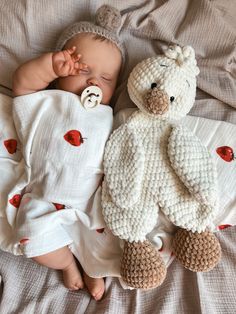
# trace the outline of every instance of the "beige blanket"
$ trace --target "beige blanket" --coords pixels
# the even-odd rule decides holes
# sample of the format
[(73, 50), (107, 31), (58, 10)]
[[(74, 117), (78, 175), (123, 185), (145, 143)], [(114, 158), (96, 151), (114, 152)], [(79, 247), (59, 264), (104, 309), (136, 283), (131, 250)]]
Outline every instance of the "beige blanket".
[[(120, 35), (127, 47), (128, 58), (125, 72), (122, 79), (124, 83), (120, 85), (113, 101), (117, 110), (131, 105), (126, 90), (126, 79), (134, 65), (142, 59), (160, 52), (164, 46), (170, 43), (177, 43), (181, 45), (191, 44), (196, 52), (200, 74), (198, 78), (199, 93), (193, 113), (199, 113), (199, 109), (206, 105), (202, 100), (207, 98), (208, 110), (225, 110), (228, 106), (236, 107), (236, 64), (235, 60), (236, 52), (236, 5), (234, 0), (216, 0), (212, 1), (206, 0), (195, 1), (191, 0), (151, 0), (147, 1), (137, 0), (117, 1), (113, 0), (108, 2), (121, 10), (123, 16), (120, 31)], [(69, 1), (57, 0), (48, 1), (40, 0), (36, 1), (24, 0), (13, 1), (1, 0), (0, 5), (0, 28), (1, 32), (0, 47), (0, 85), (5, 86), (6, 90), (11, 88), (12, 73), (19, 64), (44, 52), (53, 50), (57, 38), (61, 31), (69, 24), (79, 20), (92, 19), (96, 10), (104, 1), (99, 0), (93, 1), (79, 1), (73, 0)]]
[[(119, 33), (127, 46), (128, 58), (124, 74), (112, 102), (116, 112), (122, 108), (133, 106), (127, 95), (126, 80), (132, 67), (142, 59), (160, 52), (163, 47), (170, 43), (189, 44), (194, 47), (201, 73), (198, 78), (198, 91), (195, 105), (190, 114), (236, 123), (236, 65), (235, 61), (236, 49), (236, 0), (129, 0), (123, 1), (79, 0), (36, 0), (0, 0), (0, 91), (11, 96), (11, 82), (12, 74), (19, 64), (42, 53), (53, 49), (57, 37), (65, 26), (78, 20), (91, 19), (98, 7), (105, 2), (113, 5), (122, 11), (122, 25)], [(116, 280), (107, 279), (107, 292), (102, 302), (91, 301), (87, 292), (68, 292), (63, 286), (59, 272), (49, 270), (21, 257), (15, 257), (3, 252), (0, 253), (0, 272), (3, 278), (1, 285), (2, 293), (0, 308), (0, 313), (141, 313), (234, 313), (236, 308), (235, 291), (236, 274), (235, 267), (236, 252), (235, 239), (235, 226), (218, 234), (224, 251), (222, 263), (213, 271), (205, 274), (196, 274), (186, 271), (176, 263), (172, 264), (165, 283), (159, 288), (147, 292), (135, 291), (124, 291)]]

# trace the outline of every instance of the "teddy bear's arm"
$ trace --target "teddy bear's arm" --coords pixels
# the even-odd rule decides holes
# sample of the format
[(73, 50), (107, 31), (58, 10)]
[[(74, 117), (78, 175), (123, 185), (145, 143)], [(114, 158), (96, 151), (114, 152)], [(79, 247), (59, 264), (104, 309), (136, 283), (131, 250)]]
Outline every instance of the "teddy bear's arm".
[(203, 205), (209, 206), (213, 208), (217, 206), (217, 177), (216, 168), (213, 162), (212, 158), (207, 149), (197, 137), (196, 135), (186, 128), (182, 126), (174, 126), (169, 138), (168, 147), (168, 154), (172, 166), (178, 176), (188, 189), (191, 194)]
[(121, 208), (126, 208), (132, 206), (139, 200), (141, 192), (144, 164), (144, 155), (140, 146), (138, 135), (134, 130), (130, 129), (128, 125), (126, 123), (113, 132), (105, 147), (104, 160), (104, 172), (109, 192), (114, 203)]

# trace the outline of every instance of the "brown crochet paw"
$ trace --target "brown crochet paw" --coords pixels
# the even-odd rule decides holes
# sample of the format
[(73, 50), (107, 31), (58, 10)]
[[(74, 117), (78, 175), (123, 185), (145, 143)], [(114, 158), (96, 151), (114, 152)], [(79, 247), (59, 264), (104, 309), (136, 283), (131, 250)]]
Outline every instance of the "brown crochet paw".
[(154, 288), (162, 284), (166, 276), (166, 267), (159, 253), (151, 243), (147, 241), (141, 242), (140, 241), (131, 243), (125, 241), (123, 254), (121, 262), (121, 274), (122, 278), (129, 286), (134, 288), (149, 289)]
[(173, 251), (176, 257), (181, 263), (184, 267), (192, 271), (197, 272), (204, 272), (212, 270), (216, 266), (219, 261), (221, 257), (221, 248), (218, 240), (213, 233), (209, 232), (204, 232), (200, 233), (188, 231), (183, 229), (179, 229), (175, 235), (172, 243)]

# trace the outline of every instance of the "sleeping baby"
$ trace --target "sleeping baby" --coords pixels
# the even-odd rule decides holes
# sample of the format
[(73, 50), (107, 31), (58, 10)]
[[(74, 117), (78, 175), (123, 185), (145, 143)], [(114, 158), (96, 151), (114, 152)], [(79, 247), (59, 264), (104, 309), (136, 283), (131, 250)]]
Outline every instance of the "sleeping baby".
[[(78, 218), (78, 212), (84, 213), (89, 217), (93, 212), (101, 211), (100, 198), (100, 188), (102, 177), (102, 162), (104, 147), (112, 128), (112, 109), (108, 105), (113, 94), (121, 68), (124, 62), (125, 54), (123, 45), (114, 32), (119, 26), (121, 21), (119, 11), (109, 6), (102, 6), (96, 13), (96, 25), (88, 22), (79, 22), (68, 27), (61, 35), (57, 43), (56, 52), (46, 53), (37, 58), (24, 63), (15, 71), (13, 79), (13, 90), (15, 97), (13, 105), (13, 115), (23, 154), (27, 176), (27, 182), (16, 216), (16, 228), (17, 240), (20, 244), (25, 255), (40, 264), (50, 268), (62, 270), (65, 286), (72, 290), (78, 290), (85, 284), (93, 297), (97, 300), (101, 299), (104, 292), (104, 278), (92, 278), (84, 272), (82, 277), (69, 247), (72, 241), (61, 224), (72, 225)], [(52, 81), (56, 85), (56, 90), (44, 90)]]

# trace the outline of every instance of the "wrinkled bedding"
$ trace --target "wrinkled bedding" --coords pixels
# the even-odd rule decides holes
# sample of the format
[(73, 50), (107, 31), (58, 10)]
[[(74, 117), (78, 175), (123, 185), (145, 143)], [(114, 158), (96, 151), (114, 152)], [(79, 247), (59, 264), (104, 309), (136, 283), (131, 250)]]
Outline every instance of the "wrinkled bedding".
[[(102, 301), (95, 303), (86, 291), (69, 292), (63, 287), (61, 273), (37, 265), (21, 256), (16, 257), (6, 252), (0, 251), (0, 273), (2, 277), (0, 293), (0, 313), (31, 313), (35, 312), (54, 313), (190, 313), (234, 313), (236, 306), (235, 294), (236, 288), (236, 278), (235, 261), (236, 257), (235, 234), (236, 227), (231, 227), (217, 233), (223, 249), (223, 257), (221, 262), (211, 273), (197, 274), (185, 270), (175, 261), (170, 265), (167, 278), (162, 286), (151, 291), (131, 291), (122, 289), (117, 279), (107, 278), (106, 283), (106, 293)], [(122, 23), (120, 35), (127, 45), (128, 58), (126, 66), (113, 100), (114, 113), (124, 108), (134, 107), (127, 94), (126, 85), (128, 75), (133, 66), (142, 59), (160, 52), (162, 48), (170, 43), (191, 44), (195, 49), (200, 71), (196, 101), (190, 113), (192, 115), (236, 124), (236, 67), (235, 63), (236, 47), (236, 5), (234, 0), (227, 1), (219, 0), (212, 1), (204, 0), (197, 1), (185, 0), (113, 1), (108, 2), (122, 11)], [(49, 2), (45, 0), (32, 1), (28, 0), (1, 0), (0, 8), (0, 92), (11, 96), (11, 78), (13, 72), (19, 64), (44, 52), (52, 50), (57, 37), (63, 28), (74, 21), (91, 18), (98, 7), (105, 2), (100, 0), (79, 2), (75, 0), (69, 2), (53, 0)]]
[[(37, 231), (39, 235), (25, 253), (29, 257), (31, 250), (42, 249), (42, 238), (48, 237), (46, 242), (51, 251), (60, 243), (70, 244), (70, 248), (88, 274), (93, 277), (104, 277), (111, 276), (120, 277), (120, 268), (121, 248), (122, 244), (105, 226), (98, 206), (95, 214), (91, 209), (87, 215), (78, 207), (74, 212), (72, 209), (58, 212), (53, 204), (47, 203), (51, 213), (47, 213), (47, 220), (44, 225), (48, 223), (52, 232), (47, 235), (46, 231), (42, 232), (41, 226), (44, 216), (42, 215)], [(0, 171), (2, 181), (0, 185), (0, 249), (18, 255), (22, 255), (22, 247), (15, 238), (16, 234), (16, 216), (19, 220), (20, 210), (19, 203), (16, 198), (23, 192), (29, 176), (20, 150), (16, 148), (16, 152), (5, 142), (16, 141), (17, 147), (21, 145), (16, 131), (19, 127), (18, 120), (12, 120), (12, 98), (0, 93)], [(229, 123), (192, 116), (188, 116), (182, 119), (182, 124), (194, 132), (208, 149), (216, 165), (218, 176), (219, 206), (220, 210), (213, 221), (213, 232), (219, 232), (223, 226), (228, 225), (232, 226), (236, 225), (236, 180), (230, 173), (236, 173), (236, 163), (232, 161), (229, 164), (217, 154), (217, 149), (227, 145), (233, 149), (236, 145), (236, 139), (234, 135), (236, 131), (236, 125)], [(173, 261), (171, 243), (175, 230), (174, 226), (161, 211), (158, 222), (148, 236), (149, 239), (160, 253), (167, 266)], [(114, 127), (123, 124), (136, 109), (131, 107), (119, 111), (115, 116)], [(43, 91), (34, 96), (29, 95), (24, 98), (30, 100), (30, 104), (37, 105), (37, 99), (47, 95), (47, 99), (59, 91)], [(45, 191), (45, 195), (51, 191), (46, 186), (45, 181), (39, 183), (40, 189)], [(87, 185), (79, 198), (81, 201), (89, 189), (89, 185)], [(63, 189), (59, 194), (58, 190), (48, 197), (61, 197)], [(38, 160), (36, 156), (31, 161), (40, 164), (40, 159), (43, 159), (43, 154)], [(61, 95), (65, 107), (68, 95)], [(41, 174), (45, 169), (45, 159), (43, 165), (39, 166)], [(58, 228), (58, 220), (60, 220), (60, 228), (58, 234), (52, 231)], [(24, 103), (20, 102), (19, 108), (23, 111)], [(33, 149), (30, 145), (29, 151), (32, 155)], [(39, 147), (35, 153), (40, 156)], [(65, 199), (69, 201), (69, 193)], [(13, 113), (17, 114), (16, 107)], [(30, 194), (26, 193), (28, 199)], [(77, 192), (77, 200), (79, 195)], [(23, 211), (27, 210), (23, 207)]]

